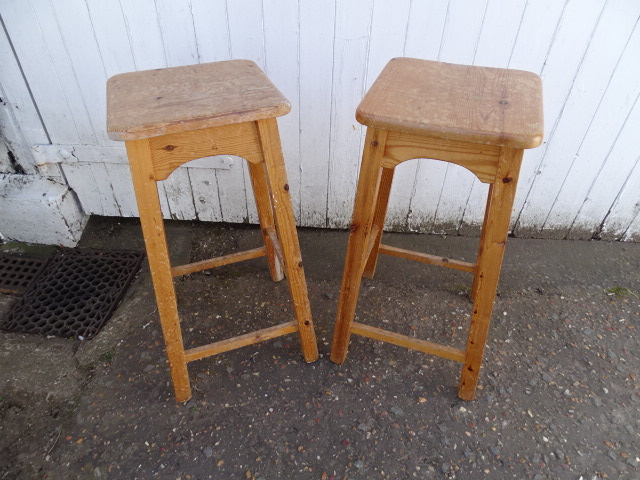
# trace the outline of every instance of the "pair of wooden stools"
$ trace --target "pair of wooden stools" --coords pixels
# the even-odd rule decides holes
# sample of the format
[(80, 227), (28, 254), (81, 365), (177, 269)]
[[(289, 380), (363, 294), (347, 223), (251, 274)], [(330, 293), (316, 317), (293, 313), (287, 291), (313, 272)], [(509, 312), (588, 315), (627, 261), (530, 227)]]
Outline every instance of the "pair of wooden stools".
[[(357, 109), (357, 120), (368, 127), (359, 178), (330, 360), (344, 363), (351, 332), (461, 362), (463, 366), (458, 396), (468, 401), (474, 398), (506, 241), (523, 150), (540, 145), (543, 133), (541, 80), (536, 74), (520, 71), (457, 65), (400, 57), (389, 62)], [(276, 118), (289, 112), (290, 105), (254, 62), (243, 60), (230, 61), (123, 74), (112, 77), (108, 83), (108, 132), (113, 140), (125, 140), (176, 398), (182, 402), (191, 397), (187, 363), (192, 361), (298, 331), (305, 360), (311, 362), (319, 358)], [(177, 267), (170, 263), (156, 182), (164, 180), (178, 167), (194, 159), (216, 155), (235, 155), (247, 159), (264, 243), (263, 247)], [(381, 245), (384, 220), (395, 166), (405, 161), (418, 158), (435, 159), (462, 165), (490, 187), (476, 264)], [(379, 253), (470, 272), (474, 275), (472, 291), (473, 309), (466, 348), (461, 350), (398, 334), (353, 321), (362, 276), (373, 277)], [(278, 281), (287, 278), (296, 320), (245, 335), (185, 350), (182, 338), (173, 277), (224, 265), (266, 255), (272, 279)]]

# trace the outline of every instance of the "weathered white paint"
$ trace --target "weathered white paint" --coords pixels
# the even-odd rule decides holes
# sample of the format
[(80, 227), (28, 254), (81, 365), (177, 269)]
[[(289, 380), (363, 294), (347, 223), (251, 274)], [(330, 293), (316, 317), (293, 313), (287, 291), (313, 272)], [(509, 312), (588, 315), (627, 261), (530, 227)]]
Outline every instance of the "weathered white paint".
[(16, 175), (0, 174), (0, 231), (3, 237), (13, 240), (36, 243), (75, 246), (79, 239), (88, 217), (77, 209), (77, 203), (72, 192), (67, 186), (36, 175)]
[[(106, 138), (104, 120), (106, 78), (121, 72), (237, 58), (256, 60), (292, 103), (293, 111), (279, 122), (296, 215), (300, 226), (347, 227), (356, 186), (364, 130), (354, 119), (354, 109), (385, 63), (396, 55), (472, 64), (523, 69), (539, 73), (544, 80), (546, 136), (543, 146), (526, 154), (514, 211), (513, 233), (538, 237), (636, 239), (639, 235), (640, 166), (636, 139), (640, 124), (640, 26), (640, 3), (634, 0), (366, 0), (313, 2), (309, 0), (139, 0), (133, 1), (99, 0), (0, 0), (0, 14), (7, 33), (0, 31), (0, 96), (6, 104), (0, 120), (9, 147), (28, 173), (65, 179), (77, 194), (86, 213), (131, 216), (137, 213), (122, 145)], [(386, 227), (399, 230), (474, 233), (483, 217), (486, 187), (465, 169), (433, 160), (413, 160), (397, 168)], [(172, 218), (196, 218), (209, 221), (257, 222), (246, 163), (239, 158), (226, 157), (178, 169), (159, 189), (165, 216)], [(5, 158), (0, 164), (4, 170), (10, 169)]]

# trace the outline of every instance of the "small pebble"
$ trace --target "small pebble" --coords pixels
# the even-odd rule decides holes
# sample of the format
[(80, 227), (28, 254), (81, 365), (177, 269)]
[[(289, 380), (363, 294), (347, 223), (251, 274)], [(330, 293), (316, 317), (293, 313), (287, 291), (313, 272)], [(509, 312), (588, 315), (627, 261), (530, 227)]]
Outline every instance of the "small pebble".
[(404, 413), (404, 411), (400, 408), (396, 406), (392, 406), (394, 407), (391, 407), (391, 412), (398, 416), (402, 416)]
[(364, 465), (364, 463), (360, 460), (356, 460), (358, 461), (354, 462), (354, 466), (358, 469), (361, 469)]
[(592, 397), (592, 404), (597, 407), (601, 407), (603, 405), (602, 400), (598, 397)]
[(211, 458), (213, 454), (213, 451), (211, 447), (209, 446), (208, 446), (203, 449), (203, 453), (206, 458)]

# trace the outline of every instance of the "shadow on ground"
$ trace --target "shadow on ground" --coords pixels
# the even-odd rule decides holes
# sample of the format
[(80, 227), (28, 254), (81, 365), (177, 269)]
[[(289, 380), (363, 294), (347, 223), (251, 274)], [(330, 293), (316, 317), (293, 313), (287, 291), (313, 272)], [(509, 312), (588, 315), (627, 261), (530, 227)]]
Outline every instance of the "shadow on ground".
[[(299, 230), (321, 358), (314, 364), (304, 364), (294, 334), (189, 364), (194, 396), (185, 404), (174, 403), (158, 318), (147, 269), (142, 271), (113, 319), (95, 339), (87, 342), (0, 334), (0, 479), (319, 479), (558, 479), (639, 478), (640, 434), (640, 356), (640, 244), (510, 239), (477, 397), (472, 403), (456, 398), (459, 364), (354, 336), (346, 363), (339, 367), (328, 360), (347, 236), (345, 232)], [(462, 348), (470, 311), (468, 274), (382, 257), (374, 280), (364, 280), (357, 314), (359, 321)], [(186, 345), (200, 345), (292, 319), (286, 283), (271, 283), (264, 258), (176, 279)], [(183, 263), (260, 245), (260, 233), (255, 228), (171, 221), (168, 234), (175, 262)], [(93, 218), (80, 245), (99, 248), (144, 248), (136, 220)], [(386, 236), (386, 243), (473, 262), (477, 240), (469, 238), (397, 234)], [(5, 313), (13, 298), (1, 297), (0, 314)]]

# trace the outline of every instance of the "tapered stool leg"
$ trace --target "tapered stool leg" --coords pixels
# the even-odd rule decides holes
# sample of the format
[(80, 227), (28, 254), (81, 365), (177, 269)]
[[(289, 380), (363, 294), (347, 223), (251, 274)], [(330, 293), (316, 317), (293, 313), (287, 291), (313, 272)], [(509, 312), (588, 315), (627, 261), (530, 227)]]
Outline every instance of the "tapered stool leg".
[(295, 222), (277, 124), (274, 118), (257, 121), (274, 210), (276, 227), (284, 259), (285, 269), (300, 337), (301, 345), (305, 361), (310, 362), (317, 360), (318, 353), (302, 260), (296, 229)]
[(341, 364), (345, 361), (360, 287), (363, 270), (368, 257), (368, 248), (375, 207), (375, 200), (378, 196), (382, 173), (382, 163), (387, 131), (369, 128), (367, 132), (354, 207), (339, 301), (337, 318), (334, 330), (333, 344), (330, 357), (333, 362)]
[[(484, 247), (487, 230), (489, 214), (491, 210), (491, 200), (493, 196), (493, 188), (494, 184), (492, 182), (489, 187), (483, 222), (480, 238), (476, 262), (477, 264), (481, 262), (481, 258), (484, 253)], [(470, 295), (471, 302), (474, 302), (477, 296), (477, 292), (479, 285), (479, 281), (478, 270), (474, 275), (472, 287)]]
[(270, 272), (273, 281), (281, 281), (284, 277), (281, 254), (279, 250), (279, 245), (273, 240), (276, 240), (276, 231), (272, 206), (268, 188), (268, 182), (264, 163), (256, 163), (248, 162), (249, 170), (260, 224), (263, 238), (267, 254), (267, 258)]
[(139, 210), (141, 224), (158, 308), (175, 395), (178, 402), (185, 402), (191, 398), (191, 391), (181, 332), (174, 286), (161, 209), (153, 167), (151, 150), (147, 139), (126, 142), (127, 149), (134, 187)]
[(470, 400), (474, 398), (485, 346), (506, 243), (523, 151), (516, 149), (503, 148), (500, 154), (498, 171), (491, 189), (481, 243), (482, 248), (478, 258), (474, 289), (475, 297), (458, 394), (461, 399)]
[(372, 231), (376, 236), (371, 240), (372, 244), (368, 259), (364, 270), (363, 277), (371, 279), (374, 277), (379, 255), (379, 247), (382, 239), (383, 231), (392, 184), (395, 168), (383, 168), (374, 214), (372, 226)]

